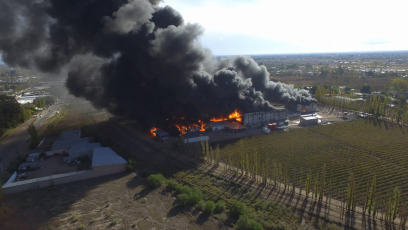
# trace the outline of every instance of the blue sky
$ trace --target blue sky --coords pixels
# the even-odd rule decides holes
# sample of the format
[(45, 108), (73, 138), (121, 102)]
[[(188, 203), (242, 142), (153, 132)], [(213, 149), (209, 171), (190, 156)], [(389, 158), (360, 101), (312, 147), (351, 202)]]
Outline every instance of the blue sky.
[(290, 53), (350, 52), (375, 51), (408, 50), (408, 36), (406, 12), (408, 2), (401, 0), (307, 0), (221, 0), (164, 0), (163, 5), (170, 5), (182, 14), (186, 23), (198, 23), (206, 30), (200, 40), (204, 47), (208, 48), (216, 55), (257, 54)]

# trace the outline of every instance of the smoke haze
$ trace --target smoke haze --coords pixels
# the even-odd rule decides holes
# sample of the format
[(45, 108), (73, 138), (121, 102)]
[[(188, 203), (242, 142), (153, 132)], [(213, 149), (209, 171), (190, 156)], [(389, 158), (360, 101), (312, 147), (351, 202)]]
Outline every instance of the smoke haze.
[(157, 0), (4, 0), (0, 4), (0, 50), (4, 62), (9, 65), (36, 68), (44, 72), (57, 72), (64, 68), (68, 69), (67, 87), (74, 96), (83, 97), (92, 102), (94, 106), (107, 109), (112, 113), (141, 121), (148, 128), (154, 125), (164, 127), (167, 123), (166, 119), (183, 116), (192, 121), (208, 118), (209, 114), (231, 113), (235, 108), (245, 112), (274, 110), (269, 101), (291, 104), (308, 104), (315, 101), (307, 91), (295, 89), (289, 85), (270, 81), (266, 68), (257, 64), (253, 59), (246, 57), (215, 59), (209, 50), (202, 47), (198, 42), (198, 38), (204, 31), (198, 24), (185, 24), (180, 13), (168, 6), (160, 7)]

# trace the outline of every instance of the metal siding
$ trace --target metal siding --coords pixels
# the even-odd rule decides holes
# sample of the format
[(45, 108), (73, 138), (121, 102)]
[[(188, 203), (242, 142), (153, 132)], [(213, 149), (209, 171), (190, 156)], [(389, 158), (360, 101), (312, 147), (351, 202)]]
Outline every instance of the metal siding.
[(282, 110), (278, 110), (266, 112), (260, 112), (248, 113), (244, 115), (244, 124), (247, 125), (252, 125), (254, 126), (266, 124), (266, 123), (271, 122), (282, 120), (286, 120), (287, 118), (287, 111), (288, 110), (284, 109)]

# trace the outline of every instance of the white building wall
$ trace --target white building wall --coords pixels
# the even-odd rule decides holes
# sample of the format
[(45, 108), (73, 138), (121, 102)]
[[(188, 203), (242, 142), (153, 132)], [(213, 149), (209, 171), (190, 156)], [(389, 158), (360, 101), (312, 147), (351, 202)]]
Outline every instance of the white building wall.
[(202, 136), (198, 137), (190, 138), (185, 138), (184, 141), (185, 144), (190, 143), (205, 141), (208, 141), (209, 140), (209, 136)]

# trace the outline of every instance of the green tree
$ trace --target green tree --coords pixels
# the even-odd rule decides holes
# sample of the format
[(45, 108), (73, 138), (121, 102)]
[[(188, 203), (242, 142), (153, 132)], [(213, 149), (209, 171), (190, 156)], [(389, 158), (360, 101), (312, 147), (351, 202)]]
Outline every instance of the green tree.
[(394, 220), (396, 219), (399, 207), (400, 200), (401, 194), (399, 187), (398, 186), (394, 188), (393, 193), (393, 197), (391, 207), (392, 207), (391, 212), (391, 216), (390, 216), (392, 220)]
[(351, 172), (348, 179), (347, 196), (347, 211), (353, 211), (355, 207), (356, 203), (355, 192), (356, 194), (356, 183), (354, 178), (354, 174), (352, 173)]
[(394, 90), (398, 92), (407, 92), (408, 90), (408, 81), (404, 79), (396, 78), (391, 81), (391, 86), (393, 89)]
[(178, 194), (176, 198), (176, 203), (180, 204), (180, 205), (184, 206), (188, 204), (188, 195), (183, 193), (184, 194)]
[(208, 214), (213, 214), (214, 211), (216, 206), (215, 207), (215, 203), (212, 201), (207, 201), (205, 204), (204, 208), (205, 212), (210, 213)]
[(262, 230), (264, 229), (262, 225), (259, 223), (251, 219), (246, 215), (241, 215), (238, 220), (236, 224), (236, 229), (239, 230)]
[(365, 84), (360, 88), (360, 92), (363, 93), (370, 94), (371, 92), (371, 86), (367, 84)]
[(33, 101), (34, 105), (38, 108), (42, 108), (45, 107), (45, 100), (42, 96), (41, 98), (37, 98)]
[(5, 95), (0, 95), (0, 135), (6, 130), (15, 127), (24, 120), (23, 114), (23, 110), (22, 108), (14, 97)]
[(246, 214), (247, 210), (247, 206), (245, 204), (238, 201), (234, 200), (232, 204), (231, 203), (230, 211), (229, 213), (230, 217), (237, 219), (240, 215), (242, 215)]
[(220, 213), (224, 211), (225, 209), (225, 202), (221, 200), (218, 200), (215, 205), (215, 211), (216, 213)]
[(376, 175), (374, 175), (372, 179), (371, 185), (370, 188), (367, 199), (367, 205), (366, 203), (368, 214), (371, 215), (373, 210), (374, 210), (375, 203), (374, 200), (376, 192)]
[(30, 136), (30, 148), (33, 149), (38, 145), (40, 141), (40, 137), (39, 136), (36, 128), (34, 124), (30, 124), (27, 129), (28, 132)]

